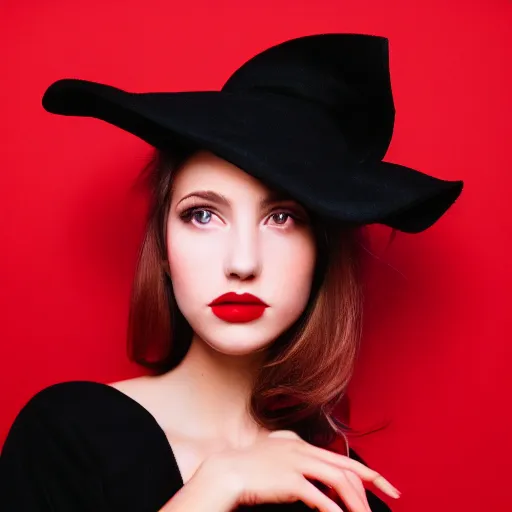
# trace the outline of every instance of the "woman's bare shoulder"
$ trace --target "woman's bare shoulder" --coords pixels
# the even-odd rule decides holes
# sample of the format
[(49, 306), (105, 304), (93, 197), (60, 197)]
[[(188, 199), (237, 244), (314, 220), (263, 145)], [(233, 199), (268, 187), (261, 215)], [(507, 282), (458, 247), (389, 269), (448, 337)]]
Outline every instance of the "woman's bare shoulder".
[(142, 376), (109, 383), (107, 385), (116, 389), (126, 394), (131, 397), (130, 395), (138, 395), (147, 391), (148, 383), (148, 376)]

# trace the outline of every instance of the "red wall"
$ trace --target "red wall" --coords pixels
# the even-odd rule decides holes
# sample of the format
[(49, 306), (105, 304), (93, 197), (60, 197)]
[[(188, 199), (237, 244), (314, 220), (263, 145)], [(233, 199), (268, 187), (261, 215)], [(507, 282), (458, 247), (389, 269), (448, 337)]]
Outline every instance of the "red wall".
[(507, 509), (511, 447), (511, 360), (510, 270), (512, 169), (510, 152), (512, 3), (506, 0), (445, 1), (313, 0), (242, 2), (231, 0), (172, 2), (168, 1), (92, 0), (86, 3), (63, 0), (5, 0), (0, 3), (1, 101), (0, 146), (0, 338), (2, 343), (0, 436), (3, 440), (14, 417), (31, 395), (56, 381), (86, 379), (110, 382), (144, 373), (126, 361), (125, 338), (130, 285), (143, 225), (145, 198), (131, 186), (151, 148), (133, 136), (97, 120), (52, 116), (43, 110), (39, 101), (46, 87), (57, 78), (72, 77), (101, 81), (134, 91), (218, 89), (236, 67), (258, 51), (289, 38), (320, 32), (348, 31), (384, 35), (390, 39), (392, 80), (397, 110), (395, 135), (386, 159), (447, 179), (465, 179), (466, 186), (460, 200), (437, 225), (420, 235), (399, 234), (385, 253), (386, 228), (374, 228), (374, 250), (380, 258), (373, 261), (368, 287), (364, 348), (351, 388), (353, 426), (363, 429), (390, 420), (385, 431), (353, 441), (361, 454), (403, 492), (393, 511), (501, 511)]

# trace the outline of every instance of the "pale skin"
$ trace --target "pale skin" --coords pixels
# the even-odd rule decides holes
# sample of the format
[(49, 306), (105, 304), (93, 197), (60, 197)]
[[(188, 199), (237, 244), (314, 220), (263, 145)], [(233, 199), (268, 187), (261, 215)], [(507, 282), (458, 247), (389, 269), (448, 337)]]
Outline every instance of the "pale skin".
[[(166, 240), (171, 280), (178, 307), (193, 329), (192, 345), (180, 365), (168, 373), (155, 377), (146, 376), (110, 384), (137, 401), (151, 413), (167, 435), (175, 456), (185, 485), (164, 510), (187, 510), (186, 487), (201, 475), (202, 489), (207, 476), (219, 478), (229, 487), (230, 500), (219, 502), (218, 510), (230, 510), (240, 503), (277, 502), (302, 500), (312, 508), (332, 512), (343, 510), (307, 481), (303, 473), (309, 471), (308, 478), (320, 480), (336, 489), (351, 512), (365, 512), (369, 510), (362, 481), (385, 482), (377, 473), (354, 460), (310, 445), (291, 432), (281, 431), (272, 433), (256, 424), (249, 414), (247, 407), (255, 371), (261, 363), (265, 349), (300, 316), (308, 301), (316, 258), (314, 238), (306, 210), (296, 201), (278, 195), (261, 182), (230, 163), (206, 151), (200, 151), (191, 157), (175, 177), (167, 223)], [(262, 317), (247, 323), (229, 323), (216, 317), (208, 305), (216, 297), (230, 291), (252, 293), (269, 305)]]

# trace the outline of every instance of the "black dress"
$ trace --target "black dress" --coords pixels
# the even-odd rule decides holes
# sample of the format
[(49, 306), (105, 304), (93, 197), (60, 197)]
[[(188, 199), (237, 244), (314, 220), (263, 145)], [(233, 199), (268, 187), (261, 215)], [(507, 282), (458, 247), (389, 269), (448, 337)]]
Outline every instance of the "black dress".
[[(175, 457), (164, 432), (149, 411), (120, 391), (108, 385), (89, 381), (73, 381), (52, 385), (35, 394), (19, 413), (12, 425), (4, 444), (0, 460), (0, 510), (4, 512), (157, 512), (184, 484)], [(304, 512), (312, 510), (302, 502), (285, 504), (268, 504), (239, 508), (269, 512)], [(372, 512), (389, 512), (389, 507), (371, 492), (366, 491)], [(364, 463), (352, 450), (351, 457)]]

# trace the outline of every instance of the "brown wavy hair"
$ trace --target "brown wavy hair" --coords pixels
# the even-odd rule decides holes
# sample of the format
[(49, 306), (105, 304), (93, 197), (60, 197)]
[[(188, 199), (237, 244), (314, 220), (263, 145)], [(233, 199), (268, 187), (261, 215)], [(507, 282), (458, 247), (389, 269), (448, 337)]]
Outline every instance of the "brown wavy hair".
[[(352, 376), (360, 345), (363, 307), (361, 253), (365, 236), (364, 227), (352, 226), (326, 219), (310, 211), (317, 247), (317, 258), (310, 297), (305, 309), (297, 321), (266, 349), (265, 359), (256, 378), (250, 401), (251, 414), (259, 425), (269, 430), (284, 429), (295, 431), (305, 440), (318, 446), (329, 446), (342, 434), (348, 452), (348, 443), (345, 433), (356, 434), (355, 430), (348, 426), (348, 399), (346, 389)], [(171, 198), (174, 175), (197, 148), (182, 146), (170, 152), (157, 151), (139, 177), (149, 190), (150, 206), (145, 233), (141, 246), (132, 290), (128, 326), (128, 355), (131, 360), (159, 375), (172, 370), (185, 356), (192, 340), (192, 329), (177, 307), (168, 273), (165, 237), (167, 216)]]

